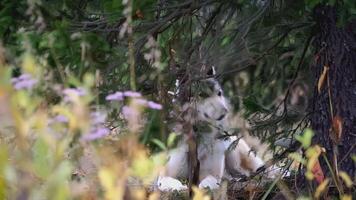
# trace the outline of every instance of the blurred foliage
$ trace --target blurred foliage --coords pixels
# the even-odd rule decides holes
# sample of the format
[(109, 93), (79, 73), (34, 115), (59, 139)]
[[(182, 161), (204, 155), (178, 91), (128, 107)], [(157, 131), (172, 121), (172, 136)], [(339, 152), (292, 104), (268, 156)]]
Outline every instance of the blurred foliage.
[[(150, 154), (172, 147), (175, 139), (169, 128), (170, 123), (175, 121), (170, 112), (177, 110), (179, 103), (171, 103), (176, 97), (167, 95), (167, 91), (176, 91), (175, 78), (187, 77), (192, 82), (201, 78), (205, 67), (215, 65), (218, 72), (217, 78), (222, 82), (226, 96), (230, 98), (235, 111), (243, 112), (245, 117), (251, 124), (251, 133), (271, 142), (279, 138), (301, 133), (308, 124), (305, 119), (310, 87), (308, 67), (313, 60), (313, 55), (309, 45), (313, 22), (310, 17), (313, 7), (320, 3), (337, 6), (340, 12), (340, 26), (347, 24), (355, 15), (355, 5), (353, 1), (317, 0), (304, 1), (284, 0), (258, 0), (220, 1), (208, 0), (194, 1), (160, 0), (132, 1), (132, 7), (119, 0), (86, 1), (76, 0), (3, 0), (0, 4), (0, 37), (2, 45), (0, 55), (0, 131), (1, 137), (0, 160), (0, 198), (17, 199), (55, 199), (88, 198), (121, 199), (125, 194), (126, 186), (132, 176), (140, 183), (150, 184), (164, 161), (163, 154)], [(130, 121), (124, 119), (122, 111), (124, 106), (131, 106), (132, 98), (127, 98), (120, 102), (107, 102), (104, 97), (114, 92), (130, 90), (130, 50), (134, 50), (137, 89), (146, 98), (161, 103), (165, 109), (160, 111), (149, 109), (138, 109), (137, 127), (130, 126)], [(94, 123), (90, 116), (95, 110), (107, 114), (106, 128), (110, 128), (110, 135), (103, 140), (83, 141), (82, 137), (89, 133)], [(38, 82), (34, 88), (15, 90), (10, 79), (22, 74), (29, 74)], [(68, 102), (63, 91), (70, 88), (82, 88), (86, 94), (70, 93)], [(132, 23), (126, 23), (125, 12), (132, 8)], [(208, 199), (200, 190), (194, 189), (196, 193), (195, 199)], [(138, 199), (146, 197), (145, 189), (137, 189)], [(133, 49), (129, 49), (129, 26), (132, 30)], [(55, 116), (64, 116), (68, 122), (54, 122)], [(85, 181), (77, 183), (71, 180), (84, 177)], [(307, 146), (309, 137), (305, 136), (301, 142)], [(349, 184), (347, 176), (341, 173), (341, 177)], [(89, 171), (83, 176), (82, 170)], [(152, 193), (153, 200), (158, 194)]]

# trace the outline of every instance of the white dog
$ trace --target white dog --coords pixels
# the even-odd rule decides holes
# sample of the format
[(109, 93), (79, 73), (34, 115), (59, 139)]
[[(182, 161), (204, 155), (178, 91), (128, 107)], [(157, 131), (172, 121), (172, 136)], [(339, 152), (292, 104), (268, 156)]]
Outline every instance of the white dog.
[[(218, 187), (223, 177), (236, 177), (240, 175), (248, 176), (264, 165), (263, 160), (252, 153), (250, 147), (243, 139), (239, 139), (235, 136), (229, 136), (219, 140), (219, 136), (224, 136), (229, 127), (226, 127), (229, 113), (229, 104), (227, 100), (224, 96), (221, 87), (215, 79), (210, 78), (203, 81), (202, 82), (204, 92), (199, 93), (200, 97), (193, 103), (185, 105), (185, 109), (190, 106), (195, 112), (195, 125), (198, 125), (196, 132), (198, 140), (198, 158), (200, 163), (199, 180), (199, 187), (203, 188), (208, 187), (213, 189)], [(158, 188), (161, 190), (180, 190), (188, 188), (176, 179), (188, 179), (188, 146), (184, 140), (177, 147), (169, 152), (169, 159), (164, 171), (158, 179)], [(199, 125), (202, 126), (202, 130), (199, 130)]]

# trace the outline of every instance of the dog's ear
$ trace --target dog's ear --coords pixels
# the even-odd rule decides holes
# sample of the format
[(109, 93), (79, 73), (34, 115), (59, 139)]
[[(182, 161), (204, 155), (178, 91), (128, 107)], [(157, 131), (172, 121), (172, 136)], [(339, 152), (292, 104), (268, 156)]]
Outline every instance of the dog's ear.
[(214, 66), (213, 66), (208, 70), (207, 75), (208, 76), (215, 76), (216, 75), (216, 71)]

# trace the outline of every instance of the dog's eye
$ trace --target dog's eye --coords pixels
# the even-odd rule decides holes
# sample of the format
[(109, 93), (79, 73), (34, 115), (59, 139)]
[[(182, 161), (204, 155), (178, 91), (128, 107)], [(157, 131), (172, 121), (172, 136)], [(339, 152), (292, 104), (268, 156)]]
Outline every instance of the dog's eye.
[(218, 95), (217, 93), (218, 96), (222, 96), (222, 91), (218, 91)]

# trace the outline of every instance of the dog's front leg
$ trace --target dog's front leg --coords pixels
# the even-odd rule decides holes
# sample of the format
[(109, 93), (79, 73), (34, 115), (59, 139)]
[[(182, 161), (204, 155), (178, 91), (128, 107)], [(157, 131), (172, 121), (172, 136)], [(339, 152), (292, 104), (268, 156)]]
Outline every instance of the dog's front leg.
[(206, 188), (215, 189), (219, 187), (220, 185), (221, 180), (224, 173), (225, 165), (225, 154), (224, 154), (226, 149), (224, 144), (222, 141), (216, 140), (215, 142), (210, 145), (212, 146), (203, 145), (199, 148), (198, 155), (199, 153), (200, 169), (200, 174), (199, 178), (200, 182), (199, 187), (202, 188)]
[(185, 178), (185, 180), (188, 176), (188, 173), (187, 154), (188, 149), (186, 144), (183, 144), (177, 148), (170, 151), (168, 161), (163, 172), (161, 172), (159, 178), (158, 176), (157, 185), (159, 190), (163, 191), (178, 190), (176, 191), (188, 189), (187, 188), (187, 186), (182, 184), (178, 179), (179, 178)]
[[(249, 176), (254, 172), (260, 167), (264, 165), (264, 164), (263, 160), (252, 152), (251, 153), (251, 149), (243, 139), (239, 139), (237, 144), (234, 148), (227, 151), (226, 154), (226, 169), (227, 173), (233, 177), (244, 175), (245, 176)], [(237, 140), (235, 138), (233, 141)]]

